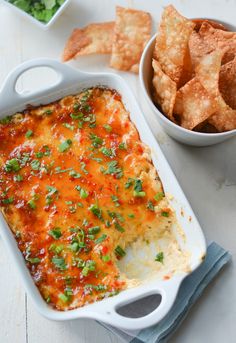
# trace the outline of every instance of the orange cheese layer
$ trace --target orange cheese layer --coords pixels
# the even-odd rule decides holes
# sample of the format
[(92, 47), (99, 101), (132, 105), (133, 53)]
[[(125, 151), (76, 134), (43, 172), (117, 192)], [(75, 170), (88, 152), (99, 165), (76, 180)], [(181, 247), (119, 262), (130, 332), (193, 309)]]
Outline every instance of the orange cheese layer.
[(141, 142), (136, 129), (130, 120), (119, 94), (109, 89), (92, 88), (74, 96), (69, 96), (51, 104), (29, 109), (2, 120), (0, 126), (0, 198), (2, 211), (17, 241), (32, 276), (44, 299), (54, 307), (60, 310), (72, 309), (117, 293), (127, 287), (126, 279), (121, 277), (116, 261), (124, 256), (126, 246), (151, 229), (169, 225), (172, 214), (164, 196), (161, 183), (151, 162), (147, 148)]

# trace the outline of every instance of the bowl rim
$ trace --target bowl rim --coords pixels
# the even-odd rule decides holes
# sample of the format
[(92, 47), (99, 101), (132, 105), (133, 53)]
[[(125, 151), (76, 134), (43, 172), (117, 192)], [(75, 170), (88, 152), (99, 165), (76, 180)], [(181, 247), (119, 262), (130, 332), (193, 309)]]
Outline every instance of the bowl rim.
[(179, 125), (176, 124), (166, 117), (155, 105), (152, 99), (148, 93), (144, 80), (144, 66), (149, 50), (151, 49), (157, 35), (157, 33), (155, 33), (150, 39), (146, 45), (141, 57), (139, 69), (139, 78), (141, 85), (143, 91), (147, 100), (154, 112), (158, 114), (159, 118), (164, 121), (167, 125), (171, 126), (174, 130), (178, 130), (182, 133), (188, 134), (192, 135), (196, 137), (209, 138), (222, 137), (234, 135), (236, 134), (236, 129), (235, 129), (228, 131), (216, 133), (207, 133), (194, 131), (184, 128)]
[(28, 13), (11, 3), (7, 0), (0, 0), (0, 3), (4, 4), (8, 7), (12, 9), (16, 12), (23, 17), (28, 18), (28, 20), (35, 24), (39, 27), (45, 30), (46, 30), (52, 26), (52, 25), (66, 7), (71, 0), (65, 0), (62, 4), (54, 14), (50, 20), (46, 23), (43, 22), (39, 20), (32, 16)]

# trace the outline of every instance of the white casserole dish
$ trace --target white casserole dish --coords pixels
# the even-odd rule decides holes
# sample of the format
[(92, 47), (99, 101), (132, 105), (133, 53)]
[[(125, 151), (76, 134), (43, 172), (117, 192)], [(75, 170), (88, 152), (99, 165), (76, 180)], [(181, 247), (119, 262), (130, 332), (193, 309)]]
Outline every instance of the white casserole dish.
[[(96, 74), (81, 72), (54, 60), (46, 59), (38, 59), (23, 63), (9, 74), (5, 81), (0, 94), (0, 118), (23, 110), (29, 104), (36, 106), (42, 104), (46, 104), (68, 95), (77, 93), (87, 87), (102, 85), (115, 89), (122, 95), (123, 102), (130, 114), (131, 119), (137, 127), (142, 141), (151, 148), (153, 162), (160, 176), (166, 193), (172, 194), (173, 198), (170, 202), (176, 213), (177, 219), (184, 231), (186, 239), (178, 237), (181, 247), (190, 252), (190, 267), (192, 272), (201, 264), (206, 252), (206, 246), (204, 237), (198, 222), (174, 175), (169, 166), (159, 146), (151, 132), (132, 93), (124, 80), (120, 77), (114, 74), (102, 73)], [(9, 254), (21, 275), (25, 288), (33, 300), (40, 313), (51, 320), (68, 320), (80, 318), (92, 318), (123, 329), (133, 330), (145, 328), (159, 322), (170, 310), (174, 302), (181, 282), (189, 273), (180, 273), (168, 280), (164, 281), (154, 277), (151, 281), (137, 287), (123, 291), (116, 296), (73, 310), (62, 312), (52, 309), (42, 298), (30, 275), (23, 258), (11, 231), (5, 221), (2, 215), (0, 215), (0, 233), (7, 247)], [(51, 87), (33, 94), (18, 94), (15, 88), (17, 79), (26, 71), (33, 68), (42, 66), (51, 68), (59, 74), (59, 81)], [(116, 308), (152, 294), (160, 294), (162, 298), (160, 305), (151, 313), (141, 318), (127, 318), (117, 313)]]

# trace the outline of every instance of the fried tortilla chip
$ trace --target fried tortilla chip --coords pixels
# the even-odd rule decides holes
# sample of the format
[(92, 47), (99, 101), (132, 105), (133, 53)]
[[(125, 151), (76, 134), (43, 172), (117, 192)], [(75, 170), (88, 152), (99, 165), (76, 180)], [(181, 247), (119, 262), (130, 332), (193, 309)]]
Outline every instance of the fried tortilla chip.
[(221, 67), (219, 79), (219, 89), (221, 94), (227, 105), (231, 107), (232, 109), (236, 110), (236, 57), (231, 61), (225, 64)]
[(116, 69), (125, 71), (129, 71), (133, 72), (138, 73), (139, 67), (139, 62), (143, 51), (145, 46), (150, 38), (151, 32), (151, 17), (149, 13), (142, 11), (124, 8), (117, 6), (116, 9), (116, 19), (114, 32), (114, 36), (112, 48), (112, 54), (110, 64), (110, 66)]
[(209, 119), (209, 123), (213, 125), (219, 132), (231, 130), (236, 128), (236, 110), (234, 110), (229, 106), (227, 105), (220, 92), (219, 87), (219, 80), (221, 68), (221, 62), (224, 55), (224, 50), (215, 50), (210, 54), (203, 57), (200, 63), (196, 68), (196, 76), (200, 81), (203, 86), (210, 95), (214, 97), (217, 104), (217, 109), (215, 113)]
[(176, 100), (174, 108), (174, 113), (178, 115), (180, 120), (181, 126), (187, 129), (192, 130), (198, 125), (203, 122), (216, 112), (217, 108), (217, 103), (214, 98), (214, 96), (211, 96), (202, 85), (198, 79), (194, 78), (177, 91)]
[(191, 78), (192, 70), (191, 61), (190, 57), (188, 44), (189, 38), (194, 28), (195, 24), (191, 21), (180, 15), (172, 5), (165, 7), (162, 17), (158, 33), (156, 38), (156, 42), (153, 57), (160, 63), (161, 67), (165, 74), (169, 76), (177, 85), (179, 87), (189, 80)]
[(222, 24), (216, 21), (208, 19), (203, 19), (199, 18), (197, 19), (192, 19), (192, 20), (195, 24), (196, 25), (194, 29), (197, 33), (200, 30), (201, 26), (204, 22), (206, 22), (212, 26), (213, 28), (222, 30), (227, 31), (229, 30)]
[(160, 65), (154, 58), (152, 61), (152, 65), (154, 70), (153, 83), (154, 90), (153, 97), (155, 102), (159, 105), (166, 116), (173, 121), (175, 121), (175, 120), (173, 116), (173, 109), (177, 90), (176, 83), (169, 78), (161, 69)]
[(62, 59), (64, 62), (69, 60), (80, 55), (85, 55), (98, 53), (101, 54), (107, 54), (111, 53), (112, 45), (112, 41), (114, 29), (114, 22), (108, 22), (104, 23), (91, 24), (81, 29), (75, 29), (72, 33), (67, 42), (63, 54)]
[(222, 60), (222, 64), (224, 64), (232, 60), (236, 55), (236, 33), (234, 32), (225, 31), (217, 29), (216, 29), (206, 22), (204, 22), (201, 26), (199, 33), (200, 36), (207, 45), (211, 47), (212, 50), (216, 49), (220, 49), (225, 50), (226, 48), (226, 52)]
[(210, 53), (211, 52), (215, 49), (212, 45), (207, 43), (196, 31), (193, 31), (189, 39), (189, 47), (190, 53), (193, 69), (199, 64), (202, 57)]

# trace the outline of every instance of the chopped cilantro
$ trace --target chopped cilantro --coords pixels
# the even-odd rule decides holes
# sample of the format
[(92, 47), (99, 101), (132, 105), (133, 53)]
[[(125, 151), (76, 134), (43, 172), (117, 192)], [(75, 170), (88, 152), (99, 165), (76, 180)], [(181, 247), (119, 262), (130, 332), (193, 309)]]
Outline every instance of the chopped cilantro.
[(155, 260), (156, 261), (162, 263), (163, 263), (164, 257), (164, 253), (162, 252), (160, 252), (156, 255)]
[(26, 138), (29, 138), (33, 136), (33, 131), (32, 130), (28, 130), (25, 135)]
[(131, 187), (133, 185), (134, 181), (132, 178), (128, 178), (127, 182), (125, 184), (125, 189), (127, 189)]
[(113, 148), (109, 149), (111, 148), (102, 147), (101, 149), (100, 147), (100, 150), (105, 156), (112, 157), (116, 156), (115, 151), (115, 149)]
[(89, 137), (92, 142), (92, 145), (96, 148), (100, 147), (103, 143), (103, 139), (96, 135), (92, 133), (91, 133)]
[(89, 194), (85, 189), (81, 188), (80, 191), (80, 197), (83, 199), (87, 198)]
[(139, 179), (135, 179), (134, 182), (134, 188), (133, 195), (136, 197), (143, 197), (147, 194), (143, 191), (142, 186), (142, 180)]
[(69, 149), (72, 144), (72, 140), (70, 139), (68, 139), (66, 140), (60, 144), (58, 148), (59, 152), (65, 152)]
[(108, 174), (115, 175), (116, 178), (119, 179), (122, 177), (123, 177), (123, 169), (119, 167), (118, 166), (118, 162), (116, 161), (112, 161), (107, 163), (107, 169), (104, 169), (104, 167), (101, 168), (101, 172), (106, 175)]

